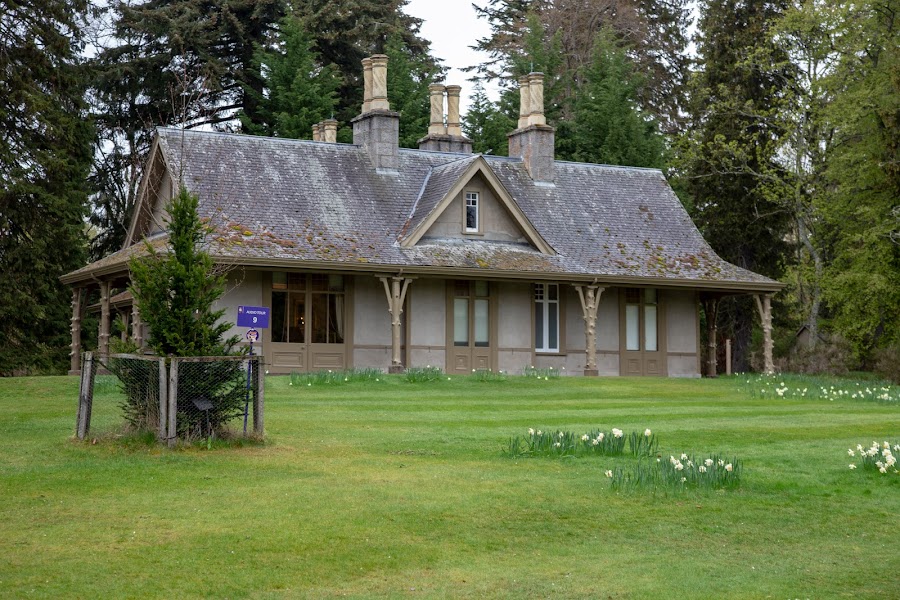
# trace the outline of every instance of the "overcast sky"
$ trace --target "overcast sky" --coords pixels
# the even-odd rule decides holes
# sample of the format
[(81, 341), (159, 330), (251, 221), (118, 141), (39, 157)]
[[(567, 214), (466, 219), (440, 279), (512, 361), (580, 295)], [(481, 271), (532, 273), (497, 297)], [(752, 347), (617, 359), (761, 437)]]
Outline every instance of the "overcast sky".
[[(484, 60), (485, 55), (469, 48), (479, 39), (487, 36), (491, 32), (485, 20), (476, 18), (476, 14), (472, 6), (472, 0), (411, 0), (403, 10), (408, 14), (424, 20), (420, 34), (422, 38), (431, 42), (432, 55), (442, 60), (444, 65), (449, 67), (446, 84), (462, 85), (461, 112), (466, 112), (468, 105), (468, 97), (473, 90), (473, 83), (466, 81), (471, 75), (461, 71), (462, 68), (478, 64)], [(476, 0), (475, 3), (482, 7), (486, 4), (486, 0)], [(493, 89), (487, 89), (488, 93), (492, 95)]]

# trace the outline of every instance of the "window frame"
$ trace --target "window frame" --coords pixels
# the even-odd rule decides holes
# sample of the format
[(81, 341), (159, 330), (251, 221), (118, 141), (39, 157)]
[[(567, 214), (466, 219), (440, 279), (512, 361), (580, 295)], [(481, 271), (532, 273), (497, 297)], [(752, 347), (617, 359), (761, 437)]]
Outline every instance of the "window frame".
[[(481, 201), (481, 192), (473, 190), (468, 190), (463, 192), (463, 232), (467, 234), (476, 234), (481, 233), (482, 220), (480, 215)], [(468, 219), (470, 204), (471, 200), (473, 203), (470, 208), (474, 208), (475, 222), (475, 227), (469, 227), (468, 223)]]
[[(561, 354), (562, 325), (562, 304), (561, 299), (562, 287), (557, 283), (550, 283), (543, 282), (533, 284), (532, 293), (532, 298), (534, 309), (533, 345), (535, 354)], [(551, 314), (555, 316), (556, 322), (556, 330), (555, 349), (549, 346)], [(538, 347), (537, 342), (538, 311), (541, 311), (543, 347)], [(556, 287), (556, 300), (551, 300), (550, 287)], [(555, 304), (555, 314), (550, 310)], [(539, 289), (543, 297), (538, 298)]]

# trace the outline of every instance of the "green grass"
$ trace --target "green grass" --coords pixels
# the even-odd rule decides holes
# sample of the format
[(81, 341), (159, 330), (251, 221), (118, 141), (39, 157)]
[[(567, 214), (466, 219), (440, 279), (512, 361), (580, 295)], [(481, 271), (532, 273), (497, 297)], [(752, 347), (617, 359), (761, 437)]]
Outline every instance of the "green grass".
[[(897, 551), (900, 476), (848, 469), (847, 448), (877, 440), (900, 440), (900, 408), (896, 404), (842, 399), (760, 397), (752, 395), (740, 378), (709, 381), (511, 377), (482, 383), (469, 376), (414, 384), (396, 375), (377, 382), (348, 382), (337, 385), (290, 386), (290, 377), (267, 378), (266, 445), (167, 450), (142, 439), (101, 437), (97, 444), (73, 442), (78, 380), (73, 378), (0, 379), (0, 597), (86, 598), (505, 597), (601, 598), (900, 598), (900, 555)], [(530, 427), (574, 432), (653, 429), (662, 455), (735, 456), (744, 464), (740, 485), (732, 489), (671, 492), (636, 489), (613, 491), (604, 471), (632, 463), (635, 457), (509, 458), (503, 446)], [(110, 431), (117, 419), (113, 393), (98, 394), (97, 431)]]

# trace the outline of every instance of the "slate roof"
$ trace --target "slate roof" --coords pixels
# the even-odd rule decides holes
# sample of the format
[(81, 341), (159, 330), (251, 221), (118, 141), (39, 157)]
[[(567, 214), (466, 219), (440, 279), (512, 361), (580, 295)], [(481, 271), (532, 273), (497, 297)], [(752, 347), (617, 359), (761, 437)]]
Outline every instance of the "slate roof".
[[(400, 149), (397, 174), (378, 174), (360, 146), (206, 132), (158, 129), (159, 145), (171, 169), (183, 169), (184, 183), (201, 198), (200, 212), (216, 230), (208, 250), (220, 259), (259, 265), (285, 266), (290, 260), (308, 268), (312, 262), (325, 268), (420, 271), (439, 270), (451, 274), (461, 270), (476, 270), (482, 276), (590, 279), (612, 283), (621, 282), (680, 285), (752, 291), (775, 291), (782, 284), (725, 262), (706, 243), (659, 170), (618, 167), (556, 161), (555, 185), (535, 185), (521, 159), (489, 156), (483, 158), (527, 218), (557, 254), (548, 256), (527, 245), (473, 240), (425, 238), (413, 247), (403, 248), (398, 242), (429, 214), (472, 163), (474, 155)], [(64, 277), (72, 282), (77, 272)]]

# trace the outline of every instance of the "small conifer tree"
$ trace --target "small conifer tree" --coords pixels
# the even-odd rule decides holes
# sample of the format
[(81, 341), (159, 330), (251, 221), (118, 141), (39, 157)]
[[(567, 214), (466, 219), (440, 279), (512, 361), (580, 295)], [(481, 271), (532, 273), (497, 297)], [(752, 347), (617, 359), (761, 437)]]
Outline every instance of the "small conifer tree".
[[(130, 264), (132, 281), (131, 290), (143, 320), (149, 327), (148, 345), (160, 356), (223, 356), (232, 354), (239, 339), (236, 335), (225, 340), (225, 335), (232, 325), (221, 320), (225, 310), (214, 310), (213, 305), (225, 292), (225, 275), (216, 271), (213, 259), (200, 247), (210, 228), (197, 216), (198, 197), (182, 187), (167, 207), (169, 234), (166, 253), (158, 251), (148, 242), (146, 256), (133, 258)], [(244, 375), (239, 361), (186, 363), (179, 375), (176, 422), (179, 436), (184, 439), (207, 437), (221, 431), (227, 422), (241, 414), (245, 393)], [(127, 420), (132, 413), (139, 414), (138, 398), (129, 398), (124, 407)]]
[(210, 228), (199, 218), (197, 211), (198, 197), (182, 187), (167, 207), (169, 234), (167, 252), (160, 252), (148, 243), (148, 256), (133, 258), (130, 264), (132, 283), (131, 289), (143, 320), (150, 328), (148, 344), (159, 356), (220, 356), (230, 354), (239, 338), (222, 339), (232, 324), (220, 321), (225, 310), (213, 310), (213, 304), (224, 294), (225, 276), (216, 272), (212, 258), (200, 247)]

